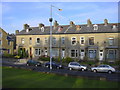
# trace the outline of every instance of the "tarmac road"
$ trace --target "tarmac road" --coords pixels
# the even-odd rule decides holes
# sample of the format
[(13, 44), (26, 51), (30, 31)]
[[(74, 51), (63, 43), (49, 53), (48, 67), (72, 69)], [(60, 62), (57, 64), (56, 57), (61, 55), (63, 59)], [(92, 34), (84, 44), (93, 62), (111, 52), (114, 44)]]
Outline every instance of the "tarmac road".
[(12, 62), (2, 61), (2, 66), (8, 66), (22, 69), (33, 70), (37, 72), (49, 73), (53, 73), (59, 75), (70, 76), (81, 77), (86, 78), (97, 79), (102, 80), (115, 81), (119, 81), (120, 83), (120, 73), (117, 72), (115, 73), (110, 74), (106, 73), (96, 73), (89, 71), (85, 71), (71, 70), (71, 71), (67, 69), (67, 67), (63, 69), (55, 69), (49, 70), (51, 69), (42, 66), (38, 67), (32, 66), (26, 66), (26, 64)]

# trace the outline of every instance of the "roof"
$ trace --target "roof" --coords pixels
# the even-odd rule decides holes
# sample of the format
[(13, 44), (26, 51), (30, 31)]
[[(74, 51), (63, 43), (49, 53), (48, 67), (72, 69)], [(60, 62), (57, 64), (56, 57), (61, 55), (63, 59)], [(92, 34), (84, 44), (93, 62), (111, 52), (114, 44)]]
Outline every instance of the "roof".
[[(76, 27), (78, 25), (74, 25), (71, 27), (70, 25), (59, 25), (59, 26), (55, 28), (52, 26), (53, 30), (52, 31), (53, 34), (75, 34), (90, 33), (118, 33), (118, 24), (114, 23), (109, 24), (111, 23), (109, 23), (106, 27), (104, 24), (96, 24), (98, 25), (98, 29), (96, 30), (95, 31), (93, 26), (94, 25), (92, 25), (88, 27), (86, 23), (86, 25), (79, 25), (81, 27), (80, 30), (77, 30)], [(40, 27), (29, 27), (30, 31), (29, 29), (29, 32), (25, 32), (27, 31), (25, 30), (24, 29), (19, 32), (20, 33), (16, 35), (45, 35), (50, 34), (50, 26), (45, 26), (44, 28), (44, 32), (40, 31), (42, 30), (38, 28)], [(63, 27), (61, 31), (59, 32), (58, 30), (60, 26), (62, 26)], [(113, 28), (113, 25), (117, 25), (116, 28)]]

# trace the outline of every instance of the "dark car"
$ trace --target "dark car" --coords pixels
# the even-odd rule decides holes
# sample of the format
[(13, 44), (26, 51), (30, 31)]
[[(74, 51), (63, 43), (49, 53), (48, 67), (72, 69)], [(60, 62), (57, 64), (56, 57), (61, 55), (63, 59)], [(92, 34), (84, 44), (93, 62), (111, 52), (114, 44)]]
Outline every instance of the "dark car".
[[(57, 62), (53, 62), (51, 63), (52, 67), (52, 68), (56, 68), (59, 69), (63, 68), (62, 65), (55, 63)], [(50, 68), (50, 62), (47, 62), (47, 64), (46, 62), (44, 66), (48, 68)]]
[(37, 66), (35, 67), (40, 66), (41, 66), (41, 63), (37, 61), (33, 60), (28, 60), (26, 65), (29, 66)]

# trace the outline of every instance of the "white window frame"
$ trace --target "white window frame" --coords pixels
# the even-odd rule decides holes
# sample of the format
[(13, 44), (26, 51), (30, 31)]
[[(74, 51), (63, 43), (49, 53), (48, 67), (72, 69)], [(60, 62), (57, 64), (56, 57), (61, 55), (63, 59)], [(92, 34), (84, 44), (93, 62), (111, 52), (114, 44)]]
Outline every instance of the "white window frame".
[[(114, 37), (109, 37), (108, 40), (108, 44), (112, 46), (113, 44), (114, 46)], [(109, 41), (112, 40), (112, 43)]]
[[(76, 49), (71, 49), (70, 52), (70, 57), (72, 58), (76, 58), (78, 57), (78, 50)], [(74, 55), (76, 56), (73, 57), (72, 54), (72, 50), (74, 50)]]
[(41, 32), (44, 32), (44, 27), (41, 27)]
[(2, 37), (2, 32), (0, 32), (0, 37)]
[(23, 38), (21, 38), (21, 43), (24, 44), (25, 43), (25, 39)]
[(2, 45), (2, 40), (0, 40), (1, 41), (0, 45)]
[(36, 44), (41, 44), (40, 43), (40, 37), (39, 39), (39, 43), (37, 41), (38, 38), (36, 38)]
[(98, 30), (98, 25), (96, 23), (94, 26), (93, 24), (94, 30)]
[[(91, 59), (95, 59), (97, 56), (97, 50), (95, 49), (90, 49), (89, 51), (88, 49), (88, 54), (89, 56), (87, 56)], [(95, 52), (94, 55), (95, 53), (95, 57), (94, 58), (90, 58), (90, 52), (91, 51)]]
[[(77, 44), (77, 39), (76, 37), (72, 37), (71, 38), (71, 45), (75, 45)], [(72, 44), (73, 40), (73, 38), (75, 38), (75, 42), (76, 41), (74, 44)]]
[[(80, 37), (80, 44), (83, 45), (85, 44), (85, 37), (83, 36)], [(83, 44), (82, 44), (82, 40), (84, 40)], [(82, 38), (83, 38), (83, 39)]]
[(51, 39), (53, 40), (52, 44), (55, 45), (57, 44), (57, 39), (58, 38), (54, 37)]
[(45, 38), (44, 41), (45, 39), (45, 44), (49, 43), (48, 42), (48, 38), (46, 36)]
[[(35, 50), (35, 56), (40, 56), (41, 54), (41, 50), (42, 49), (38, 48), (33, 49)], [(37, 49), (37, 54), (36, 52)]]
[[(61, 37), (61, 44), (64, 44), (65, 44), (65, 37)], [(63, 42), (64, 42), (64, 43), (63, 43)]]
[(32, 38), (30, 36), (29, 41), (30, 46), (32, 43)]

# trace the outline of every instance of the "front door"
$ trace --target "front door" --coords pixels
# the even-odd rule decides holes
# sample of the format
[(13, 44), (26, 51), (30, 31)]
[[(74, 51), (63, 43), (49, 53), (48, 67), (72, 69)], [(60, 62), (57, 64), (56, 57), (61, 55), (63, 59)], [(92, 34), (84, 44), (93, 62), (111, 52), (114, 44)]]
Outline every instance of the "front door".
[(62, 49), (62, 58), (66, 57), (65, 56), (65, 49)]
[(80, 59), (83, 60), (85, 55), (85, 54), (84, 50), (81, 50), (80, 55)]
[(103, 50), (100, 50), (99, 53), (99, 60), (102, 61), (103, 59)]

